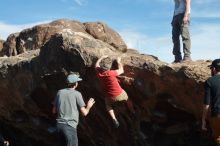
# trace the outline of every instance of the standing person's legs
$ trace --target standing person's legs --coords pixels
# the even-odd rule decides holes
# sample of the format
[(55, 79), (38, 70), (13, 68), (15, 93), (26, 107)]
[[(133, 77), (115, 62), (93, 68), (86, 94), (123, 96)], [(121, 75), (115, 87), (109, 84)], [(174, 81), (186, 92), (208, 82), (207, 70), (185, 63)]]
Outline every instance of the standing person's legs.
[(59, 136), (60, 146), (78, 146), (78, 142), (77, 131), (76, 129), (66, 124), (64, 124), (58, 123), (57, 126), (58, 134)]
[(64, 134), (63, 131), (64, 124), (58, 123), (57, 124), (57, 134), (59, 146), (66, 146), (66, 139)]
[(78, 146), (78, 142), (77, 131), (76, 129), (68, 125), (67, 124), (65, 133), (67, 141), (67, 146)]
[(187, 61), (191, 61), (191, 55), (190, 57), (191, 53), (191, 50), (190, 52), (191, 46), (191, 42), (189, 30), (189, 21), (187, 24), (183, 24), (182, 27), (181, 33), (183, 45), (184, 59), (182, 60)]
[(181, 61), (182, 59), (180, 48), (180, 39), (179, 39), (181, 28), (180, 30), (181, 26), (179, 23), (178, 19), (178, 15), (176, 16), (174, 16), (172, 22), (172, 33), (173, 49), (173, 54), (175, 57), (175, 58), (174, 62), (176, 63)]

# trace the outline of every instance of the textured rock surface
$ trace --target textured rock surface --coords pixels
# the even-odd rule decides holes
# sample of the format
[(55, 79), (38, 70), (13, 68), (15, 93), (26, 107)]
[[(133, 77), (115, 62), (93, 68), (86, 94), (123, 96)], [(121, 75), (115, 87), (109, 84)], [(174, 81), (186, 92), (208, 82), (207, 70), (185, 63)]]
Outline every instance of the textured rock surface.
[(2, 40), (0, 40), (0, 53), (3, 48), (3, 45), (4, 41)]
[(28, 50), (33, 50), (38, 49), (48, 41), (51, 37), (51, 35), (62, 32), (80, 32), (89, 35), (106, 43), (113, 46), (114, 47), (118, 50), (126, 52), (127, 48), (124, 42), (121, 38), (118, 33), (114, 31), (105, 24), (98, 22), (94, 22), (90, 23), (90, 22), (84, 24), (80, 22), (71, 20), (63, 19), (55, 21), (54, 21), (50, 23), (38, 25), (32, 28), (26, 29), (18, 33), (10, 35), (7, 40), (3, 50), (4, 50), (2, 54), (0, 54), (1, 56), (5, 55), (9, 56), (13, 56), (19, 54), (20, 54)]
[(88, 23), (84, 23), (85, 27), (86, 27), (86, 31), (95, 38), (103, 41), (113, 46), (119, 50), (123, 52), (126, 52), (127, 48), (127, 47), (123, 40), (118, 38), (121, 38), (118, 33), (114, 31), (105, 24), (100, 22), (93, 22)]
[(18, 54), (18, 49), (16, 49), (17, 45), (16, 47), (17, 38), (19, 35), (19, 33), (15, 33), (10, 35), (9, 36), (3, 46), (3, 48), (0, 54), (2, 56), (6, 55), (9, 56), (14, 56)]
[[(51, 113), (51, 104), (58, 89), (65, 88), (65, 77), (68, 72), (79, 72), (83, 80), (78, 88), (82, 93), (86, 102), (90, 97), (95, 97), (96, 103), (87, 118), (80, 117), (80, 122), (78, 129), (79, 145), (84, 146), (118, 146), (122, 145), (133, 146), (145, 146), (152, 145), (156, 146), (187, 145), (191, 146), (200, 145), (211, 145), (209, 137), (200, 135), (198, 121), (201, 115), (202, 99), (204, 93), (203, 88), (204, 81), (209, 77), (209, 71), (207, 66), (211, 62), (202, 60), (189, 63), (177, 64), (169, 64), (159, 61), (155, 56), (142, 55), (133, 50), (129, 50), (125, 53), (111, 45), (94, 37), (85, 32), (80, 31), (81, 26), (75, 30), (61, 31), (51, 37), (40, 49), (34, 50), (27, 49), (24, 53), (10, 57), (0, 57), (0, 64), (0, 130), (9, 138), (13, 145), (22, 146), (56, 146), (57, 140), (54, 131), (54, 117)], [(103, 93), (99, 86), (97, 77), (95, 75), (94, 64), (99, 56), (107, 54), (114, 59), (118, 56), (122, 56), (122, 61), (124, 65), (125, 73), (119, 77), (120, 84), (127, 92), (135, 107), (136, 113), (132, 116), (125, 107), (124, 103), (120, 103), (116, 104), (115, 108), (117, 116), (120, 122), (120, 126), (117, 130), (113, 128), (112, 122), (105, 109)], [(56, 21), (52, 23), (57, 23), (60, 21)]]

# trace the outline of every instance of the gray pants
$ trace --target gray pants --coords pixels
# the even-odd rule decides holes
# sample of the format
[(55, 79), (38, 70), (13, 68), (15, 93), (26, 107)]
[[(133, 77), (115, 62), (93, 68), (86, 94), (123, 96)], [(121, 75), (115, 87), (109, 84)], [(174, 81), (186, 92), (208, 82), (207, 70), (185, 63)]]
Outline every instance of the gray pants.
[(59, 138), (59, 145), (62, 146), (78, 146), (78, 142), (77, 131), (76, 129), (66, 124), (58, 123), (57, 124), (57, 130)]
[(172, 22), (172, 32), (173, 48), (173, 55), (177, 56), (181, 56), (180, 45), (180, 35), (182, 36), (183, 48), (184, 56), (190, 56), (191, 52), (190, 53), (191, 43), (189, 31), (189, 21), (187, 24), (183, 24), (183, 20), (184, 14), (179, 14), (175, 16), (174, 15)]

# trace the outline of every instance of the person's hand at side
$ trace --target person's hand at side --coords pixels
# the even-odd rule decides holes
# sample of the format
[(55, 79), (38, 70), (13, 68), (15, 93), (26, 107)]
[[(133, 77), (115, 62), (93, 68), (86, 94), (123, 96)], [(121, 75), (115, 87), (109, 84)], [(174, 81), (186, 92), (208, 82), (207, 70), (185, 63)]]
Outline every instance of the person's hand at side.
[(205, 104), (203, 105), (203, 109), (202, 122), (202, 128), (201, 126), (202, 130), (207, 131), (207, 129), (206, 125), (207, 127), (206, 123), (206, 119), (209, 107), (210, 106)]
[(82, 109), (80, 109), (82, 114), (85, 116), (87, 116), (87, 115), (89, 112), (92, 106), (93, 106), (95, 102), (96, 101), (92, 98), (91, 97), (87, 103), (86, 107), (84, 106), (80, 108)]
[(93, 106), (95, 102), (94, 98), (90, 98), (88, 102), (87, 101), (87, 106), (89, 109)]
[(203, 131), (207, 131), (206, 122), (205, 118), (203, 121), (202, 119), (202, 127), (201, 127)]
[(188, 24), (189, 20), (189, 16), (184, 16), (183, 21), (183, 25), (186, 24)]
[(4, 146), (9, 146), (9, 141), (4, 141)]

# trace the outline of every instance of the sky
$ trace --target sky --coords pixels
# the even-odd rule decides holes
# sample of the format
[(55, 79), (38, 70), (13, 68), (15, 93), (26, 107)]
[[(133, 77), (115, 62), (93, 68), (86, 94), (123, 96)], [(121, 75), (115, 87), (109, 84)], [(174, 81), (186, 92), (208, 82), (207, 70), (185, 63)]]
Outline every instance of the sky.
[[(47, 23), (57, 19), (66, 19), (77, 20), (81, 22), (94, 22), (98, 21), (106, 23), (111, 28), (119, 33), (129, 48), (137, 49), (141, 53), (156, 56), (159, 60), (170, 63), (175, 59), (172, 53), (172, 46), (173, 48), (171, 32), (172, 31), (171, 22), (173, 14), (174, 2), (173, 0), (34, 0), (1, 0), (0, 3), (1, 8), (0, 23), (0, 39), (6, 40), (9, 34), (22, 31), (23, 29), (32, 27), (38, 24)], [(216, 58), (220, 58), (220, 0), (191, 0), (191, 10), (190, 31), (192, 47), (191, 50), (193, 60), (212, 60)]]

